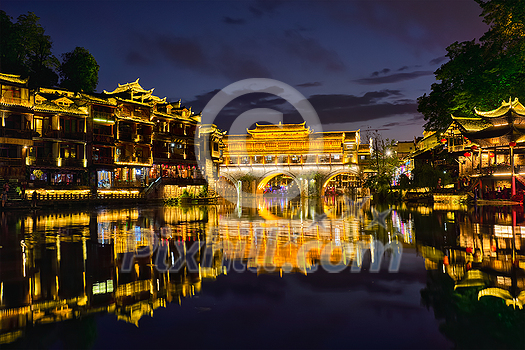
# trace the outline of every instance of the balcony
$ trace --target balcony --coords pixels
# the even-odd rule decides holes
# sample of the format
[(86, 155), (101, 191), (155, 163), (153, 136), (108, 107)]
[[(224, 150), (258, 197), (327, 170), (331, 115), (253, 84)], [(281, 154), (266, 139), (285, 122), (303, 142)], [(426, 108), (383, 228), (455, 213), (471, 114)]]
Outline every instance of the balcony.
[(17, 167), (24, 166), (24, 162), (22, 158), (16, 158), (4, 157), (0, 157), (0, 167)]
[(150, 164), (151, 162), (151, 158), (149, 157), (133, 157), (133, 162), (143, 164)]
[(105, 156), (99, 156), (95, 154), (94, 156), (93, 154), (92, 160), (93, 164), (97, 164), (112, 165), (114, 164), (114, 160), (113, 157), (107, 157), (109, 156), (103, 157)]
[(114, 124), (115, 122), (115, 116), (111, 113), (96, 111), (94, 111), (93, 114), (93, 120), (98, 123), (105, 124)]
[(85, 163), (84, 159), (68, 158), (57, 158), (57, 164), (58, 166), (77, 167), (85, 167)]
[(5, 104), (22, 106), (27, 107), (31, 107), (31, 104), (29, 100), (15, 97), (4, 97), (0, 98), (0, 103)]
[(56, 166), (57, 164), (57, 159), (52, 157), (34, 157), (32, 156), (27, 158), (31, 159), (29, 160), (30, 164), (28, 165), (39, 166)]
[(34, 131), (30, 130), (10, 129), (8, 128), (0, 127), (0, 137), (12, 138), (23, 139), (31, 139)]
[(98, 134), (94, 134), (93, 137), (93, 141), (95, 142), (113, 144), (114, 142), (114, 136), (112, 135), (106, 135)]
[(134, 140), (134, 136), (129, 132), (119, 132), (118, 137), (119, 141), (124, 141), (133, 142)]
[(121, 163), (131, 163), (132, 161), (132, 157), (130, 156), (118, 155), (115, 161)]
[(59, 138), (68, 139), (73, 140), (86, 141), (86, 134), (83, 132), (62, 132)]
[(117, 156), (117, 158), (115, 162), (119, 163), (138, 164), (152, 164), (152, 161), (150, 157), (143, 157), (129, 156), (125, 156), (119, 155), (121, 156)]
[(49, 130), (51, 131), (43, 132), (42, 138), (65, 139), (79, 141), (86, 141), (86, 133), (82, 132), (64, 132), (61, 130)]

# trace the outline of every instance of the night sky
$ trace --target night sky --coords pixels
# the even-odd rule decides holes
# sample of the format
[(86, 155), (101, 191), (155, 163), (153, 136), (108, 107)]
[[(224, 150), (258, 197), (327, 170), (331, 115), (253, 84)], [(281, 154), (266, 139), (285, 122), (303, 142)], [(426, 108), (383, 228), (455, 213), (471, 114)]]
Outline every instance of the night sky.
[[(172, 101), (182, 99), (184, 105), (200, 112), (215, 92), (241, 79), (254, 78), (272, 78), (291, 85), (309, 99), (322, 121), (324, 130), (379, 129), (385, 137), (409, 141), (423, 132), (424, 119), (417, 111), (417, 97), (428, 92), (435, 79), (433, 73), (445, 60), (446, 47), (453, 42), (478, 39), (488, 28), (479, 17), (481, 10), (474, 0), (424, 0), (286, 1), (17, 1), (2, 0), (0, 7), (15, 20), (21, 14), (31, 11), (40, 17), (40, 22), (53, 41), (53, 51), (56, 56), (82, 46), (89, 50), (100, 65), (98, 91), (111, 91), (118, 85), (139, 79), (144, 89), (155, 88), (154, 94)], [(285, 121), (300, 121), (290, 105), (269, 95), (255, 94), (235, 100), (229, 104), (215, 121), (225, 131), (235, 117), (251, 108), (275, 108), (285, 113)]]

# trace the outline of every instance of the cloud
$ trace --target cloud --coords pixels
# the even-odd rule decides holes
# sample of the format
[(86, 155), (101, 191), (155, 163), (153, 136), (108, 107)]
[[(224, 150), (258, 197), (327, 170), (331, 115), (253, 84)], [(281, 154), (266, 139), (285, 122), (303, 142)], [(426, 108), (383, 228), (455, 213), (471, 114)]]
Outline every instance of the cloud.
[(320, 82), (308, 82), (306, 83), (298, 84), (295, 86), (302, 87), (316, 87), (324, 85)]
[(223, 22), (227, 24), (236, 25), (241, 25), (246, 23), (246, 21), (244, 19), (240, 18), (236, 19), (226, 16), (223, 17)]
[(197, 38), (189, 38), (165, 35), (149, 37), (139, 36), (134, 40), (135, 46), (126, 54), (125, 59), (127, 63), (137, 65), (149, 65), (157, 63), (160, 57), (165, 59), (171, 64), (179, 69), (189, 69), (196, 72), (214, 76), (221, 75), (233, 80), (252, 78), (271, 78), (271, 74), (267, 67), (257, 60), (257, 58), (239, 48), (226, 45), (216, 45), (213, 50), (209, 49), (205, 49), (206, 45), (204, 40)]
[(433, 59), (428, 63), (431, 65), (437, 65), (445, 61), (446, 59), (447, 61), (447, 57), (445, 56), (440, 56), (440, 57)]
[(416, 71), (408, 73), (397, 73), (385, 76), (378, 77), (373, 75), (369, 78), (364, 78), (353, 80), (360, 84), (367, 85), (384, 84), (391, 83), (395, 83), (403, 81), (415, 79), (422, 76), (432, 75), (434, 73), (431, 71)]
[(386, 68), (382, 69), (384, 70), (378, 71), (374, 71), (371, 75), (372, 77), (376, 77), (380, 75), (381, 74), (388, 74), (390, 71), (390, 69)]
[(356, 24), (378, 33), (385, 33), (396, 40), (406, 43), (418, 49), (442, 49), (456, 41), (463, 41), (481, 37), (488, 27), (479, 16), (481, 12), (479, 5), (474, 1), (444, 0), (434, 1), (395, 0), (397, 1), (329, 1), (312, 3), (316, 11), (326, 11), (332, 20), (351, 26)]
[[(402, 118), (394, 120), (404, 125), (418, 124), (422, 117), (417, 113), (417, 101), (402, 98), (403, 94), (398, 90), (382, 90), (380, 91), (371, 91), (359, 96), (347, 94), (322, 94), (312, 95), (308, 99), (316, 111), (323, 125), (362, 122), (370, 122), (378, 119), (391, 117)], [(232, 122), (240, 115), (249, 110), (257, 108), (265, 108), (275, 110), (283, 113), (285, 122), (296, 123), (303, 121), (298, 112), (286, 101), (276, 96), (264, 93), (252, 93), (232, 100), (217, 116), (213, 122), (221, 129), (228, 130)], [(214, 90), (202, 94), (189, 101), (183, 101), (186, 106), (191, 106), (194, 111), (201, 111), (211, 99), (219, 90)], [(385, 127), (394, 127), (391, 125)]]
[(388, 98), (395, 97), (402, 94), (396, 90), (383, 90), (381, 91), (368, 92), (361, 96), (337, 94), (339, 95), (313, 95), (309, 97), (309, 101), (317, 112), (322, 123), (334, 123), (364, 121), (369, 121), (373, 119), (385, 118), (391, 116), (417, 113), (417, 104), (414, 100), (409, 102), (389, 101)]
[(332, 72), (341, 72), (346, 69), (344, 64), (337, 52), (328, 49), (315, 39), (306, 37), (295, 30), (286, 30), (284, 39), (279, 42), (281, 48), (285, 50), (288, 54), (308, 63)]
[(244, 55), (235, 50), (231, 47), (226, 45), (221, 48), (221, 51), (214, 61), (217, 68), (222, 74), (230, 79), (235, 80), (250, 78), (271, 78), (271, 73), (267, 68), (251, 57)]
[(181, 65), (185, 67), (202, 70), (206, 68), (209, 62), (206, 58), (205, 52), (197, 40), (193, 40), (188, 38), (168, 36), (160, 36), (155, 40), (156, 47), (164, 56), (167, 60), (176, 65)]
[(134, 51), (130, 51), (126, 56), (125, 60), (127, 64), (146, 66), (151, 64), (152, 62), (151, 60), (140, 52)]
[(407, 66), (402, 66), (404, 67), (400, 67), (397, 71), (403, 71), (409, 69), (409, 67)]
[(263, 16), (264, 15), (271, 15), (275, 13), (277, 8), (283, 4), (283, 1), (269, 0), (257, 0), (254, 4), (249, 6), (249, 10), (255, 17), (259, 18)]

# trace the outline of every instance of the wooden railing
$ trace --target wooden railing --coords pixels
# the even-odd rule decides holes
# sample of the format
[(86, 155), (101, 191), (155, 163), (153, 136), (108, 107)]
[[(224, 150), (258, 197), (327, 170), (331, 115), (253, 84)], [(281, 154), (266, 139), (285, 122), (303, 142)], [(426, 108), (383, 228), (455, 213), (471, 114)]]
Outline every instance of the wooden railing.
[(14, 158), (4, 157), (0, 157), (0, 166), (4, 167), (9, 166), (23, 166), (24, 164), (23, 159), (21, 158)]
[(114, 136), (112, 135), (94, 134), (93, 137), (94, 142), (109, 143), (114, 143)]
[(27, 139), (31, 139), (33, 132), (30, 130), (10, 129), (11, 128), (0, 127), (0, 137), (16, 138)]
[(31, 107), (31, 103), (28, 99), (24, 99), (15, 97), (9, 97), (3, 96), (5, 97), (0, 98), (0, 103), (15, 105), (30, 107)]

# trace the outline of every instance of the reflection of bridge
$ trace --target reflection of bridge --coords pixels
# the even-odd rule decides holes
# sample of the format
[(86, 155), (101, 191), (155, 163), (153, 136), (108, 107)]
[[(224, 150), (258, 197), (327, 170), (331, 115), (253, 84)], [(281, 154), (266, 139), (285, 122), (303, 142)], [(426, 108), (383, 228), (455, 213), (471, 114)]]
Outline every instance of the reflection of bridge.
[(275, 177), (282, 175), (290, 179), (297, 185), (298, 193), (304, 196), (323, 194), (331, 180), (340, 175), (344, 176), (334, 186), (341, 190), (358, 186), (357, 176), (359, 171), (357, 151), (360, 138), (360, 131), (342, 132), (314, 132), (302, 124), (257, 125), (254, 130), (247, 130), (249, 135), (231, 135), (225, 138), (226, 149), (224, 155), (224, 163), (220, 168), (220, 175), (223, 181), (223, 195), (231, 195), (236, 194), (224, 192), (225, 185), (229, 182), (238, 194), (241, 190), (250, 194), (262, 193), (266, 185)]

